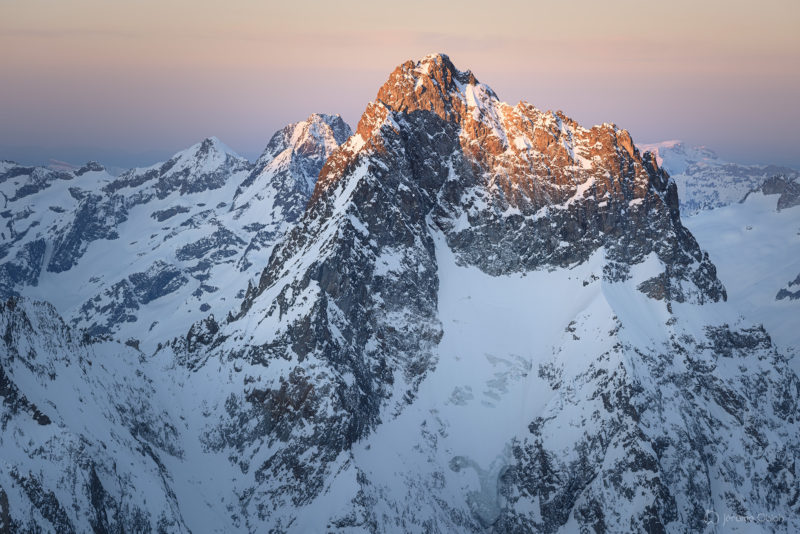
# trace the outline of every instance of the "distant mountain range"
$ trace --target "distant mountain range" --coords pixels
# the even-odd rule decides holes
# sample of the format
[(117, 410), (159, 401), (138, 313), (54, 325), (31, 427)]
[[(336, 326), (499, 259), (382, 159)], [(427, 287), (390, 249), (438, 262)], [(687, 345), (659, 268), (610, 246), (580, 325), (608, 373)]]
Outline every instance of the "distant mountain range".
[(3, 262), (0, 266), (0, 291), (6, 295), (20, 294), (52, 302), (68, 318), (71, 325), (85, 331), (90, 336), (113, 335), (152, 351), (156, 342), (185, 333), (192, 323), (206, 316), (211, 309), (233, 309), (241, 299), (249, 280), (255, 278), (267, 260), (273, 244), (301, 214), (313, 188), (313, 180), (329, 154), (351, 134), (348, 126), (337, 116), (312, 115), (305, 121), (288, 126), (274, 136), (261, 158), (254, 165), (237, 155), (215, 138), (206, 139), (162, 163), (145, 168), (133, 169), (115, 178), (96, 162), (70, 172), (4, 163), (0, 170), (0, 191), (4, 196)]
[(206, 139), (162, 163), (113, 176), (96, 162), (73, 170), (0, 163), (0, 334), (0, 532), (678, 532), (733, 531), (794, 532), (800, 529), (800, 367), (796, 356), (800, 343), (800, 188), (796, 170), (723, 163), (709, 151), (672, 142), (644, 146), (612, 123), (585, 128), (563, 114), (542, 111), (527, 103), (508, 105), (470, 71), (461, 71), (442, 53), (398, 65), (352, 131), (337, 115), (315, 115), (276, 132), (255, 164), (238, 156), (215, 138)]
[(638, 145), (640, 149), (654, 153), (658, 162), (671, 176), (676, 182), (681, 203), (681, 210), (684, 215), (694, 215), (704, 210), (716, 208), (740, 201), (750, 192), (759, 188), (767, 178), (782, 177), (795, 183), (800, 174), (796, 169), (772, 165), (743, 165), (720, 160), (712, 150), (701, 146), (689, 147), (679, 141), (666, 141), (661, 143)]

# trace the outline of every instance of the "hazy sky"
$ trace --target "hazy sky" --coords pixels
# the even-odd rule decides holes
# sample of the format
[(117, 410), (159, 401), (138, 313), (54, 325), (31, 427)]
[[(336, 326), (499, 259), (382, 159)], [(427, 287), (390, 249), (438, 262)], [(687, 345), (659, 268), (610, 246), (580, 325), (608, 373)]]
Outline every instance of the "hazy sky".
[(586, 126), (610, 121), (630, 130), (637, 143), (677, 138), (714, 148), (724, 158), (745, 163), (781, 163), (800, 167), (800, 4), (797, 0), (723, 1), (546, 1), (460, 0), (456, 2), (416, 1), (242, 1), (0, 0), (0, 159), (46, 160), (49, 155), (79, 163), (91, 158), (122, 166), (151, 163), (212, 134), (251, 159), (261, 151), (274, 131), (313, 112), (340, 113), (352, 126), (397, 64), (433, 52), (446, 52), (460, 69), (470, 69), (509, 103), (525, 100), (542, 109), (560, 109)]

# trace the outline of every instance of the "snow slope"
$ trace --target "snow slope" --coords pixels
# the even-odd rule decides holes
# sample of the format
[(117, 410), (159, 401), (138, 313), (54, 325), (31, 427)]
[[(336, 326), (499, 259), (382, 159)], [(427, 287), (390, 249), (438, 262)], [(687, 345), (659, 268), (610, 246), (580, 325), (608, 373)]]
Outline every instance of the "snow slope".
[[(206, 315), (150, 353), (109, 341), (90, 343), (60, 321), (53, 307), (12, 298), (0, 308), (2, 420), (0, 449), (11, 461), (0, 474), (0, 514), (16, 527), (49, 531), (117, 530), (219, 532), (463, 533), (553, 532), (793, 532), (800, 529), (797, 459), (800, 454), (800, 382), (787, 353), (754, 318), (742, 311), (753, 272), (717, 269), (703, 246), (682, 222), (677, 188), (651, 156), (638, 150), (627, 132), (611, 124), (585, 128), (560, 113), (543, 112), (524, 102), (512, 107), (443, 54), (398, 65), (361, 118), (356, 134), (343, 141), (335, 129), (321, 134), (316, 122), (279, 131), (253, 170), (234, 186), (212, 171), (200, 182), (167, 179), (170, 166), (127, 174), (114, 188), (157, 199), (224, 191), (233, 201), (215, 220), (252, 227), (229, 257), (227, 247), (193, 234), (187, 254), (194, 263), (221, 252), (219, 266), (262, 269), (255, 282), (241, 283), (240, 305), (230, 315)], [(274, 244), (269, 229), (254, 213), (298, 215)], [(281, 198), (309, 198), (303, 210), (277, 209), (269, 184), (286, 184)], [(92, 256), (95, 241), (116, 241), (104, 235), (90, 241), (66, 241), (76, 253), (57, 265)], [(163, 218), (190, 221), (177, 232), (208, 231), (210, 222), (192, 211)], [(293, 162), (303, 154), (322, 169), (311, 193), (308, 169)], [(770, 287), (795, 265), (777, 254)], [(753, 193), (743, 205), (757, 224), (762, 196)], [(69, 451), (79, 468), (44, 450)], [(697, 226), (715, 232), (736, 216)], [(121, 233), (135, 206), (110, 227)], [(202, 282), (224, 288), (220, 271)], [(789, 222), (796, 206), (779, 212)]]
[[(743, 203), (736, 203), (711, 211), (705, 211), (685, 219), (685, 223), (708, 251), (728, 291), (729, 302), (744, 316), (763, 323), (775, 343), (788, 354), (800, 355), (800, 300), (787, 296), (780, 298), (781, 289), (793, 292), (800, 288), (790, 286), (800, 274), (800, 206), (778, 211), (776, 206), (777, 196), (757, 192), (749, 195)], [(800, 363), (795, 356), (796, 369)]]
[(797, 170), (773, 165), (744, 165), (720, 160), (712, 150), (702, 146), (689, 147), (680, 141), (665, 141), (659, 143), (638, 145), (640, 150), (653, 152), (660, 166), (668, 172), (677, 185), (681, 204), (681, 211), (684, 216), (690, 216), (702, 211), (728, 205), (740, 201), (749, 192), (760, 187), (764, 180), (776, 176), (783, 176), (795, 180), (800, 174)]
[(190, 325), (212, 313), (222, 316), (237, 307), (250, 280), (256, 278), (276, 242), (303, 211), (311, 193), (309, 182), (314, 180), (328, 154), (349, 136), (349, 127), (337, 116), (312, 115), (309, 119), (286, 127), (293, 135), (277, 132), (255, 167), (213, 137), (176, 154), (166, 162), (112, 176), (96, 163), (74, 173), (56, 173), (40, 168), (8, 167), (0, 183), (6, 202), (6, 227), (0, 276), (2, 295), (21, 294), (31, 298), (50, 301), (74, 325), (92, 335), (114, 335), (151, 353), (160, 341), (185, 334)]

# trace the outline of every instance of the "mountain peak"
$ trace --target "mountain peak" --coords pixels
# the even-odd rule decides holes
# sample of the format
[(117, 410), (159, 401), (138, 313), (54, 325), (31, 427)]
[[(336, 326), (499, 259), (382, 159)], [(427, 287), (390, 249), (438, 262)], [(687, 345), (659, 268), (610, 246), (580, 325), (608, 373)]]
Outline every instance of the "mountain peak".
[(427, 75), (439, 80), (451, 79), (462, 85), (476, 85), (478, 82), (471, 70), (462, 71), (458, 69), (447, 55), (443, 53), (428, 54), (414, 63), (417, 69)]
[(311, 123), (324, 123), (330, 126), (333, 126), (340, 122), (344, 122), (340, 114), (311, 113), (304, 122)]
[[(407, 61), (396, 68), (379, 91), (376, 100), (369, 104), (357, 127), (357, 135), (333, 154), (322, 171), (312, 203), (336, 180), (340, 170), (353, 162), (359, 151), (383, 150), (385, 132), (397, 130), (399, 121), (428, 121), (429, 131), (454, 129), (458, 132), (459, 150), (483, 172), (488, 172), (496, 186), (512, 204), (532, 202), (538, 207), (565, 202), (576, 193), (578, 182), (577, 171), (596, 174), (597, 182), (609, 187), (609, 192), (619, 193), (623, 187), (621, 173), (613, 170), (630, 165), (639, 168), (634, 174), (624, 176), (624, 186), (639, 195), (645, 195), (650, 176), (645, 167), (643, 155), (638, 153), (629, 133), (609, 123), (586, 129), (560, 111), (544, 112), (525, 102), (513, 106), (501, 101), (490, 87), (478, 81), (473, 72), (459, 70), (446, 54), (432, 54), (415, 61)], [(653, 176), (660, 182), (666, 179), (653, 167)], [(639, 185), (626, 183), (635, 173)]]
[(350, 128), (338, 114), (333, 115), (313, 113), (304, 121), (290, 125), (292, 132), (289, 144), (299, 151), (309, 150), (308, 144), (316, 145), (323, 144), (327, 141), (331, 140), (337, 145), (342, 144), (352, 133)]
[(290, 124), (275, 133), (257, 162), (256, 167), (262, 167), (275, 159), (282, 153), (287, 152), (286, 157), (289, 157), (293, 152), (307, 155), (322, 150), (326, 158), (333, 149), (343, 143), (352, 135), (352, 130), (338, 114), (334, 115), (313, 113), (305, 120)]
[[(361, 178), (377, 170), (402, 168), (408, 157), (414, 170), (405, 186), (420, 182), (426, 187), (422, 197), (449, 199), (435, 208), (450, 215), (437, 221), (452, 243), (470, 243), (460, 248), (459, 259), (494, 275), (538, 268), (547, 265), (566, 266), (585, 261), (600, 245), (606, 248), (607, 258), (624, 265), (638, 264), (652, 251), (666, 264), (680, 256), (682, 268), (652, 279), (642, 287), (651, 294), (672, 300), (717, 301), (725, 298), (725, 290), (703, 253), (680, 224), (676, 187), (650, 155), (639, 152), (628, 132), (609, 122), (586, 129), (560, 111), (546, 113), (525, 102), (512, 106), (499, 100), (496, 94), (468, 71), (459, 71), (445, 54), (434, 54), (417, 61), (407, 61), (395, 69), (361, 118), (356, 135), (332, 154), (322, 169), (309, 205), (313, 207), (348, 189), (337, 185)], [(497, 241), (512, 216), (520, 216), (519, 224), (528, 229), (515, 236), (529, 255), (511, 254), (500, 268), (494, 259), (506, 254), (507, 241)], [(661, 241), (664, 228), (672, 228), (677, 238), (656, 251), (652, 244)], [(416, 168), (430, 164), (429, 174)], [(490, 209), (478, 210), (476, 200)], [(676, 279), (691, 281), (685, 288)], [(637, 236), (636, 247), (629, 236)]]
[[(264, 151), (256, 162), (249, 176), (240, 185), (235, 196), (235, 205), (238, 209), (263, 196), (262, 188), (268, 183), (273, 190), (280, 191), (278, 196), (299, 194), (303, 199), (302, 206), (313, 190), (321, 168), (332, 152), (348, 139), (353, 134), (351, 129), (338, 114), (334, 115), (313, 113), (305, 120), (290, 124), (279, 130), (272, 136)], [(300, 214), (293, 212), (285, 216), (287, 220), (295, 220)], [(293, 201), (286, 205), (297, 206)]]
[(239, 155), (215, 137), (210, 136), (188, 148), (176, 153), (166, 161), (148, 167), (131, 169), (122, 174), (115, 180), (104, 187), (105, 191), (111, 193), (128, 188), (136, 188), (149, 182), (148, 187), (154, 185), (160, 199), (174, 191), (179, 190), (181, 194), (194, 193), (222, 187), (229, 176), (242, 171), (247, 171), (251, 166), (250, 162)]
[(461, 71), (455, 66), (447, 55), (438, 53), (428, 55), (417, 61), (410, 60), (398, 66), (378, 92), (377, 100), (393, 111), (410, 112), (421, 110), (434, 112), (444, 120), (459, 120), (466, 108), (471, 94), (480, 94), (483, 99), (498, 100), (497, 96), (491, 88), (479, 83), (471, 71)]
[(180, 173), (189, 172), (193, 174), (204, 174), (226, 166), (230, 163), (236, 162), (237, 166), (246, 165), (246, 160), (221, 141), (216, 136), (211, 136), (172, 156), (167, 162), (152, 167), (160, 167), (161, 172)]
[(239, 155), (215, 136), (211, 136), (203, 139), (201, 142), (194, 145), (184, 152), (190, 152), (197, 156), (202, 156), (215, 153), (229, 155), (241, 160)]

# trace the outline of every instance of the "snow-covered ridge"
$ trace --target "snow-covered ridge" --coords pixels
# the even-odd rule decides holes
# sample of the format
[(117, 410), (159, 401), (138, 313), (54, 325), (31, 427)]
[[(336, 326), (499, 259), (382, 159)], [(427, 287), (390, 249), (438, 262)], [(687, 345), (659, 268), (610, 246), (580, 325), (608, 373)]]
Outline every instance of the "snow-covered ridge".
[[(284, 189), (291, 189), (308, 198), (312, 193), (321, 168), (330, 155), (352, 135), (352, 131), (339, 115), (329, 115), (313, 114), (305, 120), (288, 125), (273, 135), (260, 158), (256, 161), (252, 174), (238, 187), (234, 205), (239, 206), (249, 203), (254, 191), (248, 191), (255, 180), (272, 182)], [(299, 212), (290, 216), (293, 221), (299, 216)]]
[(751, 191), (757, 190), (766, 179), (781, 175), (791, 180), (800, 178), (800, 172), (794, 169), (772, 165), (745, 165), (722, 160), (709, 148), (701, 146), (689, 146), (678, 140), (650, 144), (639, 144), (639, 149), (653, 153), (659, 163), (670, 175), (677, 185), (682, 213), (686, 216), (691, 216), (705, 210), (717, 208), (741, 201)]
[(182, 194), (193, 193), (222, 188), (230, 176), (250, 170), (251, 165), (246, 159), (239, 156), (215, 137), (210, 137), (176, 154), (165, 162), (142, 168), (131, 169), (120, 176), (105, 188), (105, 192), (114, 193), (119, 191), (126, 195), (125, 189), (140, 192), (144, 183), (156, 195), (162, 199), (174, 191), (178, 191)]
[[(232, 366), (266, 366), (268, 371), (243, 370), (240, 381), (253, 387), (235, 396), (236, 418), (251, 413), (252, 427), (227, 429), (233, 436), (219, 446), (252, 464), (267, 465), (274, 484), (252, 496), (246, 514), (279, 503), (262, 518), (269, 527), (314, 530), (332, 522), (342, 529), (359, 525), (362, 517), (381, 516), (385, 530), (481, 531), (502, 520), (500, 531), (566, 528), (571, 513), (582, 514), (581, 504), (558, 512), (558, 502), (595, 498), (617, 511), (615, 526), (651, 520), (668, 525), (671, 507), (660, 495), (686, 492), (652, 482), (661, 475), (647, 444), (638, 445), (636, 417), (623, 415), (640, 401), (630, 396), (644, 376), (657, 392), (669, 380), (662, 355), (675, 335), (687, 352), (712, 343), (702, 330), (664, 330), (674, 314), (697, 313), (722, 339), (731, 334), (713, 314), (723, 306), (724, 291), (708, 258), (680, 222), (674, 186), (613, 124), (585, 130), (558, 113), (550, 121), (514, 123), (530, 143), (519, 154), (493, 151), (490, 113), (460, 113), (458, 96), (433, 91), (457, 77), (433, 61), (428, 69), (411, 62), (395, 71), (359, 123), (358, 133), (333, 153), (321, 172), (314, 199), (296, 226), (275, 249), (257, 285), (249, 289), (240, 312), (230, 320), (199, 328), (198, 342), (177, 340), (162, 350), (193, 369), (233, 360)], [(591, 453), (592, 473), (617, 474), (646, 488), (640, 503), (603, 494), (588, 475), (575, 488), (555, 494), (524, 474), (534, 461), (514, 446), (545, 438), (533, 413), (548, 421), (551, 413), (574, 422), (566, 444), (546, 442), (547, 455), (564, 481), (577, 476), (582, 454), (569, 448), (572, 443)], [(554, 310), (544, 288), (558, 286), (576, 308)], [(575, 167), (569, 149), (584, 144), (595, 153), (590, 165)], [(629, 370), (639, 354), (648, 354), (653, 366), (640, 374)], [(721, 498), (705, 488), (687, 498), (696, 505)], [(561, 359), (562, 338), (549, 342), (548, 332), (561, 332), (575, 344)], [(607, 435), (615, 435), (622, 452), (607, 455), (601, 445)], [(699, 452), (674, 440), (670, 460)], [(602, 409), (597, 426), (582, 432), (577, 422)], [(629, 453), (646, 459), (652, 469), (616, 461)], [(302, 450), (309, 469), (293, 476), (293, 457)], [(253, 436), (248, 429), (275, 421), (275, 434)], [(505, 195), (498, 180), (512, 164), (517, 169)], [(519, 479), (500, 477), (507, 470), (516, 468)], [(581, 382), (580, 395), (562, 385)], [(763, 335), (755, 328), (753, 343), (764, 344)], [(392, 450), (392, 461), (381, 461), (381, 451)], [(669, 422), (670, 433), (681, 434), (680, 425)], [(302, 519), (294, 509), (297, 501), (304, 503)], [(465, 364), (476, 376), (456, 372)], [(518, 420), (504, 413), (506, 407), (520, 414)], [(476, 442), (483, 431), (496, 438)], [(531, 388), (543, 393), (532, 400)], [(595, 524), (581, 515), (581, 524)]]
[(147, 367), (137, 350), (117, 342), (82, 343), (79, 334), (67, 326), (52, 305), (16, 298), (0, 301), (0, 328), (5, 334), (0, 344), (0, 460), (0, 519), (6, 532), (97, 532), (126, 529), (151, 532), (158, 527), (170, 532), (187, 532), (166, 466), (184, 456), (179, 420), (169, 413)]
[[(283, 147), (291, 162), (281, 179), (262, 171), (281, 167), (282, 154), (266, 151), (255, 166), (212, 136), (153, 166), (132, 169), (115, 178), (94, 162), (68, 173), (8, 164), (0, 179), (6, 209), (5, 246), (0, 252), (0, 295), (20, 294), (52, 301), (72, 325), (87, 329), (91, 335), (112, 335), (135, 341), (144, 350), (153, 350), (159, 341), (185, 334), (191, 324), (214, 312), (222, 316), (236, 306), (250, 280), (255, 278), (269, 256), (273, 244), (303, 211), (323, 159), (350, 130), (338, 116), (312, 115), (309, 121), (292, 125), (299, 135), (289, 137)], [(336, 130), (336, 135), (323, 136), (328, 120)], [(246, 203), (241, 196), (243, 189), (247, 195)]]
[[(67, 190), (84, 213), (100, 213), (105, 226), (88, 216), (72, 228), (111, 228), (116, 235), (95, 236), (69, 273), (124, 256), (133, 250), (142, 261), (134, 269), (102, 263), (103, 273), (117, 267), (119, 276), (102, 282), (111, 289), (86, 304), (96, 317), (122, 317), (117, 336), (136, 330), (141, 341), (86, 343), (48, 307), (22, 302), (0, 308), (0, 361), (2, 394), (0, 448), (12, 465), (0, 465), (0, 517), (12, 517), (14, 528), (65, 531), (133, 529), (174, 532), (496, 533), (517, 532), (700, 532), (708, 527), (708, 514), (781, 518), (781, 522), (755, 526), (788, 533), (799, 529), (796, 459), (800, 454), (800, 383), (787, 355), (774, 345), (768, 331), (730, 302), (712, 261), (681, 221), (676, 188), (651, 155), (639, 151), (628, 134), (611, 123), (585, 129), (561, 113), (544, 113), (525, 103), (509, 107), (441, 53), (399, 65), (362, 116), (356, 136), (332, 116), (315, 116), (277, 132), (253, 168), (231, 177), (212, 173), (205, 189), (183, 190), (192, 173), (176, 176), (177, 187), (158, 188), (163, 165), (138, 174), (119, 193)], [(161, 320), (182, 333), (174, 336), (143, 318)], [(10, 410), (5, 399), (20, 390), (27, 396)], [(48, 256), (48, 240), (24, 251)], [(222, 299), (238, 304), (232, 314), (220, 313)], [(320, 168), (312, 199), (307, 178)], [(14, 209), (14, 224), (34, 216)], [(41, 230), (32, 224), (19, 243)], [(64, 456), (40, 454), (40, 450), (67, 451)], [(207, 301), (211, 307), (202, 313), (192, 307)], [(119, 402), (109, 402), (108, 391), (118, 391)], [(779, 213), (789, 221), (794, 206)]]

